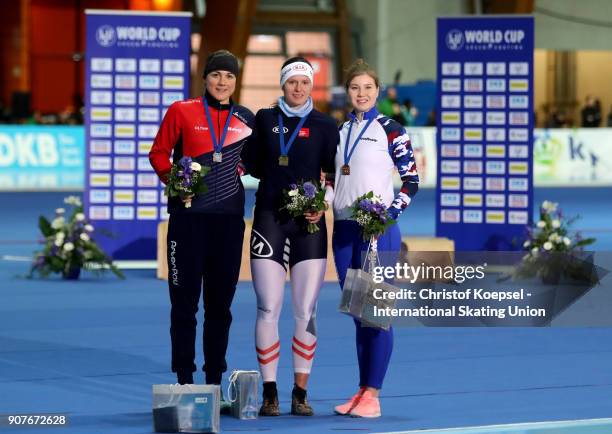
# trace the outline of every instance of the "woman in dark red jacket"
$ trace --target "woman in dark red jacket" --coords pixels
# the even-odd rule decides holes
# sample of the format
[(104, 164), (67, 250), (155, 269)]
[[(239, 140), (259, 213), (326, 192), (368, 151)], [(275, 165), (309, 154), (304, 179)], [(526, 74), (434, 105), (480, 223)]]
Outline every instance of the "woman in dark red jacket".
[[(208, 58), (204, 74), (206, 90), (203, 97), (179, 101), (171, 105), (163, 120), (149, 155), (151, 163), (162, 181), (166, 181), (171, 168), (170, 155), (176, 162), (185, 155), (211, 169), (204, 180), (209, 189), (206, 194), (185, 198), (170, 198), (168, 202), (169, 221), (168, 238), (169, 289), (171, 304), (172, 371), (176, 373), (179, 384), (192, 384), (195, 369), (196, 314), (202, 291), (204, 302), (204, 370), (207, 384), (220, 384), (223, 372), (227, 369), (225, 357), (232, 318), (230, 310), (239, 274), (244, 230), (244, 190), (238, 171), (241, 149), (252, 128), (253, 115), (247, 108), (234, 104), (231, 98), (235, 88), (239, 68), (237, 58), (227, 50), (213, 52)], [(187, 209), (181, 201), (191, 201), (192, 205)]]

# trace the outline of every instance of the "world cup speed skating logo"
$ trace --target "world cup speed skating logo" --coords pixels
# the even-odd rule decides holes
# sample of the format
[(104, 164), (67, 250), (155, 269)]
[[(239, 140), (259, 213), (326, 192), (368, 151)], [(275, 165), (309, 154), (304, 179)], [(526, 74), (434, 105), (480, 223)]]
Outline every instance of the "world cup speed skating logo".
[(451, 50), (455, 51), (459, 50), (463, 47), (464, 43), (464, 39), (463, 34), (460, 30), (454, 29), (448, 32), (445, 39), (447, 47)]
[(108, 25), (103, 25), (97, 29), (96, 34), (96, 39), (98, 43), (102, 46), (107, 47), (112, 46), (116, 41), (116, 36), (115, 31), (113, 27)]

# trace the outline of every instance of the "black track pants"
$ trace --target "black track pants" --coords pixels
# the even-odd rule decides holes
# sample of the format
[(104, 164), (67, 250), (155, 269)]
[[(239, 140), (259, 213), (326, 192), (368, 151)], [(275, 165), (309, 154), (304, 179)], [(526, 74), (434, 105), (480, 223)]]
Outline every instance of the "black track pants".
[(239, 275), (245, 224), (242, 216), (218, 214), (174, 214), (170, 216), (167, 242), (168, 246), (168, 279), (171, 307), (172, 372), (190, 373), (196, 371), (195, 358), (195, 348), (198, 305), (203, 286), (204, 302), (204, 328), (203, 345), (205, 362), (203, 368), (206, 373), (206, 382), (210, 384), (220, 384), (222, 373), (227, 370), (225, 355), (227, 350), (229, 330), (232, 320), (230, 309)]

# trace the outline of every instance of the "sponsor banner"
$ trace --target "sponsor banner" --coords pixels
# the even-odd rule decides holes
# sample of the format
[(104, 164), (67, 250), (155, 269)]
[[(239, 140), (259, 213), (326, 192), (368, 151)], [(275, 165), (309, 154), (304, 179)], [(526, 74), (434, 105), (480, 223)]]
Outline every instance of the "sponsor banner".
[(85, 134), (86, 152), (85, 159), (84, 202), (86, 213), (100, 229), (113, 233), (113, 237), (99, 240), (102, 247), (115, 259), (155, 259), (156, 252), (155, 243), (157, 227), (160, 218), (167, 218), (162, 187), (148, 160), (148, 154), (162, 118), (169, 105), (188, 96), (189, 80), (190, 13), (169, 13), (87, 10), (86, 15), (86, 111)]
[[(81, 190), (84, 183), (85, 157), (84, 127), (61, 126), (0, 126), (0, 190)], [(99, 165), (105, 162), (98, 161)]]
[[(520, 248), (518, 241), (525, 236), (523, 217), (531, 215), (532, 184), (533, 114), (533, 65), (534, 23), (532, 17), (471, 17), (467, 18), (438, 18), (438, 102), (437, 123), (440, 127), (436, 145), (440, 157), (437, 162), (436, 235), (454, 239), (456, 250), (514, 250)], [(511, 206), (524, 209), (518, 211), (510, 210)], [(455, 202), (453, 194), (462, 198)]]
[[(43, 191), (62, 190), (78, 191), (84, 188), (85, 151), (83, 127), (47, 127), (5, 126), (0, 128), (0, 190), (34, 189)], [(597, 129), (534, 129), (534, 150), (533, 183), (534, 187), (612, 186), (612, 129), (601, 128)], [(464, 158), (462, 168), (465, 175), (484, 173), (488, 175), (509, 175), (510, 161), (523, 164), (528, 160), (530, 148), (527, 144), (507, 144), (507, 147), (495, 145), (483, 149), (483, 144), (444, 143), (441, 148), (441, 158), (446, 159)], [(138, 140), (120, 138), (116, 140), (108, 139), (90, 139), (89, 144), (89, 170), (95, 172), (111, 170), (115, 157), (139, 156), (143, 157), (118, 163), (118, 167), (136, 166), (138, 173), (148, 173), (150, 177), (145, 187), (159, 186), (158, 178), (153, 172), (147, 156), (154, 139)], [(407, 128), (411, 139), (422, 187), (435, 187), (437, 173), (436, 128)], [(242, 177), (246, 188), (257, 188), (257, 179), (248, 177)], [(507, 184), (509, 188), (523, 189), (524, 179)], [(518, 165), (512, 170), (526, 171), (530, 167)], [(398, 175), (395, 180), (395, 187), (402, 185)], [(15, 166), (17, 160), (22, 166)]]
[(534, 180), (535, 186), (612, 186), (612, 128), (583, 128), (579, 129), (536, 129), (534, 136), (533, 163)]

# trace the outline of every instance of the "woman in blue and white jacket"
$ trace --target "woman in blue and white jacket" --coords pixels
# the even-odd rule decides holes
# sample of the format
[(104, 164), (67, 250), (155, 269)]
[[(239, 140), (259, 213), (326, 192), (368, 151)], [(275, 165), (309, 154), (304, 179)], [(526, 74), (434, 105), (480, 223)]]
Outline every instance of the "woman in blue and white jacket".
[[(349, 68), (345, 85), (353, 110), (341, 128), (335, 163), (336, 169), (333, 206), (334, 213), (333, 250), (341, 288), (344, 284), (348, 268), (360, 269), (362, 254), (368, 249), (368, 243), (362, 240), (360, 229), (356, 221), (350, 219), (352, 207), (358, 197), (371, 191), (382, 198), (392, 218), (396, 220), (417, 192), (419, 180), (413, 153), (408, 136), (403, 126), (393, 120), (378, 113), (376, 106), (380, 86), (377, 74), (360, 58)], [(360, 375), (359, 390), (347, 403), (335, 407), (335, 413), (360, 417), (379, 417), (381, 413), (378, 397), (391, 356), (393, 344), (393, 332), (364, 326), (356, 320), (356, 341)], [(377, 240), (378, 250), (388, 256), (390, 251), (400, 253), (401, 235), (397, 224), (393, 224)], [(403, 183), (398, 195), (394, 195), (393, 175), (397, 169)]]

